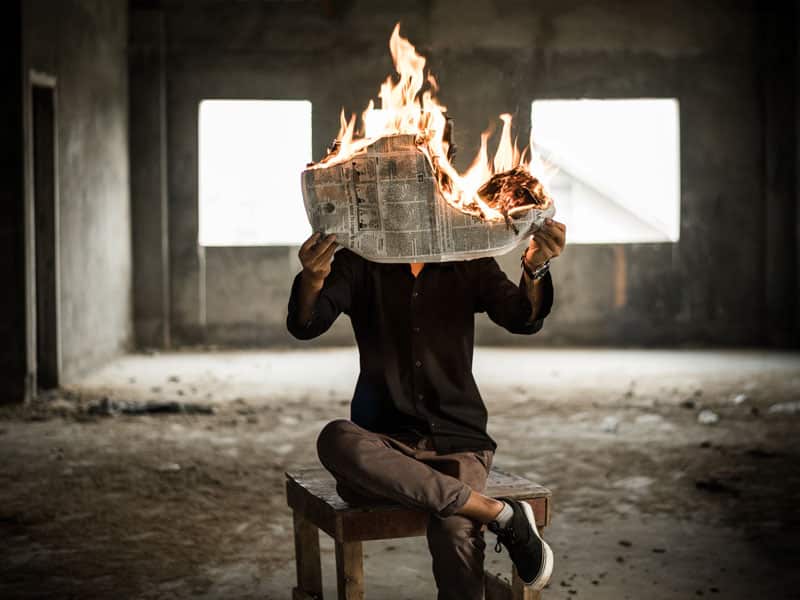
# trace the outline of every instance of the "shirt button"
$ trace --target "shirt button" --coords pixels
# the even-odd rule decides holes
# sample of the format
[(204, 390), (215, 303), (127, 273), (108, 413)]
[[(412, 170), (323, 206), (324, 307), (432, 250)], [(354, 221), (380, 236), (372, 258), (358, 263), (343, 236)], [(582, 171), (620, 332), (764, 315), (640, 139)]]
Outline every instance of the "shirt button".
[(412, 293), (412, 297), (415, 298), (419, 296), (418, 291), (417, 293), (416, 291)]
[(430, 423), (430, 426), (431, 430), (437, 429), (435, 428), (437, 427), (436, 423), (432, 423), (434, 422)]
[(415, 363), (416, 367), (418, 367), (418, 368), (422, 366), (422, 362), (418, 360)]
[(419, 395), (418, 393), (418, 399), (420, 400), (424, 400), (424, 394), (420, 393)]
[(414, 328), (413, 326), (413, 332), (418, 333), (420, 332), (420, 328), (415, 326)]

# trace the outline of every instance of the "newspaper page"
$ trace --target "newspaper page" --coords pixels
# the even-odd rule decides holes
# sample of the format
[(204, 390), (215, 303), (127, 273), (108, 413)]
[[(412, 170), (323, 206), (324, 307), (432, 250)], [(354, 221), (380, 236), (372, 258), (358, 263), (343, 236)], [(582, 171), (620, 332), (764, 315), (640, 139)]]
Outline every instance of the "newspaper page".
[(542, 225), (546, 217), (551, 217), (556, 211), (552, 204), (543, 210), (532, 208), (512, 217), (517, 233), (504, 222), (487, 221), (464, 213), (448, 204), (439, 194), (435, 178), (427, 158), (418, 150), (411, 135), (398, 135), (381, 138), (345, 163), (325, 168), (306, 169), (302, 175), (302, 190), (307, 215), (313, 231), (336, 234), (338, 243), (369, 260), (388, 263), (435, 262), (472, 259), (503, 254), (511, 250)]

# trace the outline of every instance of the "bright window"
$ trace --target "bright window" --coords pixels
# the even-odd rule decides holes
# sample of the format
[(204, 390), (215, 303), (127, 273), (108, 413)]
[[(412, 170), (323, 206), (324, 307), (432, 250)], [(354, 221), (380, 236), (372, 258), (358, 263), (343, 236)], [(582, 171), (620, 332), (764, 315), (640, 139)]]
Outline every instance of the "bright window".
[(680, 208), (679, 109), (676, 99), (583, 100), (541, 100), (532, 103), (532, 128), (533, 142), (540, 155), (557, 169), (549, 185), (556, 204), (556, 219), (567, 224), (570, 243), (605, 243), (672, 242), (679, 240)]
[(300, 182), (301, 172), (311, 159), (311, 103), (307, 101), (205, 100), (199, 105), (199, 244), (206, 246), (268, 245), (297, 245), (311, 233), (304, 209)]

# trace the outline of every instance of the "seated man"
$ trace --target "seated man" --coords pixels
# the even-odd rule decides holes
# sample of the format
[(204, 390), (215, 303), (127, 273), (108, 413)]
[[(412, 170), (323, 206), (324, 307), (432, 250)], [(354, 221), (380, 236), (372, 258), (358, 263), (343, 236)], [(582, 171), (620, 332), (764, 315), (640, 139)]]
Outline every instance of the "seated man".
[(339, 419), (326, 424), (316, 441), (320, 462), (335, 476), (340, 496), (351, 504), (380, 497), (431, 513), (427, 535), (439, 599), (477, 600), (483, 597), (484, 524), (498, 536), (498, 542), (506, 546), (522, 580), (540, 590), (551, 576), (553, 552), (539, 536), (530, 506), (508, 498), (495, 499), (482, 495), (497, 444), (486, 432), (487, 412), (473, 377), (474, 313), (486, 311), (492, 320), (515, 334), (538, 333), (552, 306), (554, 293), (548, 260), (558, 256), (565, 246), (565, 225), (549, 219), (541, 230), (534, 234), (522, 259), (524, 269), (518, 286), (510, 281), (493, 258), (438, 263), (384, 264), (369, 261), (344, 248), (336, 252), (335, 236), (311, 235), (298, 252), (303, 269), (293, 281), (286, 327), (298, 339), (310, 339), (325, 333), (342, 311), (350, 317), (360, 353), (360, 373), (351, 405), (351, 420)]

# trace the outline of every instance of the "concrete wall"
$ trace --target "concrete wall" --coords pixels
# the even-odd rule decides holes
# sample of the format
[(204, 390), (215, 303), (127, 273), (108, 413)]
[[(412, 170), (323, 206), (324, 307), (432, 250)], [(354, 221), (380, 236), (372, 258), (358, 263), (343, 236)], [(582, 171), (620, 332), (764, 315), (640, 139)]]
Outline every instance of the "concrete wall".
[[(572, 245), (553, 265), (557, 305), (543, 330), (533, 338), (512, 337), (479, 318), (478, 340), (485, 343), (563, 344), (764, 344), (777, 339), (768, 328), (789, 327), (789, 339), (797, 340), (797, 311), (779, 324), (767, 317), (765, 244), (776, 224), (765, 217), (764, 85), (759, 76), (759, 20), (752, 3), (733, 0), (704, 3), (701, 11), (694, 2), (542, 1), (538, 3), (440, 0), (431, 2), (189, 2), (166, 0), (160, 3), (166, 25), (166, 120), (169, 232), (170, 310), (164, 315), (176, 344), (212, 343), (274, 345), (292, 343), (283, 329), (286, 294), (297, 264), (291, 248), (199, 248), (197, 244), (197, 108), (205, 98), (309, 99), (313, 104), (313, 147), (317, 160), (337, 130), (339, 107), (360, 112), (392, 68), (386, 42), (397, 20), (439, 78), (442, 100), (456, 119), (457, 166), (463, 169), (476, 151), (480, 132), (499, 112), (513, 112), (523, 140), (528, 137), (530, 101), (545, 98), (600, 98), (677, 97), (681, 106), (681, 240), (675, 244)], [(796, 289), (796, 263), (788, 261), (776, 265), (769, 276), (781, 284), (770, 289)], [(319, 343), (350, 342), (349, 326), (344, 320)], [(500, 261), (514, 279), (518, 276), (518, 251)], [(134, 153), (133, 173), (142, 166)]]
[(0, 145), (0, 174), (3, 184), (0, 188), (0, 272), (5, 288), (0, 297), (0, 387), (0, 403), (21, 400), (25, 395), (27, 370), (25, 317), (26, 307), (24, 222), (23, 136), (23, 84), (22, 69), (21, 0), (15, 0), (3, 4), (3, 17), (0, 21), (0, 31), (6, 51), (0, 64), (0, 76), (6, 84), (0, 99), (0, 129), (4, 143)]
[(130, 346), (132, 338), (131, 253), (128, 135), (128, 77), (127, 54), (128, 7), (126, 0), (27, 0), (23, 6), (24, 71), (35, 70), (57, 77), (57, 115), (58, 189), (60, 204), (60, 332), (63, 362), (62, 381), (67, 381)]

